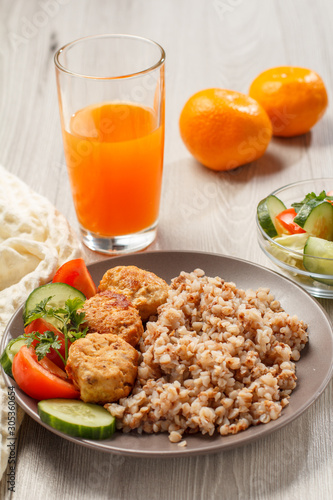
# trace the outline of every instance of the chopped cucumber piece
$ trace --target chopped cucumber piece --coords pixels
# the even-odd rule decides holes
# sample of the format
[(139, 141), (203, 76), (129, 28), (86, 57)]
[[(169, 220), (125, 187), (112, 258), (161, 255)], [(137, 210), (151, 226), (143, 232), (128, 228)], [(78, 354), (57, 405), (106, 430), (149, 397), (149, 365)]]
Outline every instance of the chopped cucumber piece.
[(38, 412), (40, 417), (43, 422), (58, 430), (70, 435), (87, 439), (104, 439), (108, 438), (114, 433), (116, 428), (115, 423), (115, 418), (103, 407), (95, 404), (85, 403), (79, 400), (61, 399), (49, 399), (38, 402)]
[(25, 340), (21, 338), (15, 338), (10, 341), (1, 356), (0, 361), (1, 364), (5, 373), (11, 377), (13, 378), (12, 369), (12, 365), (14, 357), (18, 352), (23, 345), (25, 345)]
[(296, 223), (312, 236), (325, 239), (331, 241), (333, 240), (333, 205), (326, 201), (316, 202), (314, 199), (309, 202), (304, 204), (293, 221)]
[(266, 198), (260, 201), (257, 208), (257, 214), (260, 225), (268, 236), (273, 237), (278, 235), (279, 233), (277, 229), (275, 219), (277, 215), (281, 212), (286, 209), (286, 207), (283, 202), (274, 195), (271, 195)]
[[(57, 282), (44, 285), (37, 288), (29, 295), (25, 305), (23, 315), (25, 325), (31, 313), (39, 303), (46, 299), (51, 298), (47, 305), (47, 308), (64, 308), (66, 300), (71, 299), (78, 298), (84, 301), (87, 299), (84, 294), (72, 286), (63, 283)], [(55, 318), (50, 316), (45, 316), (46, 320), (58, 328), (62, 326), (61, 322)]]
[[(319, 238), (310, 236), (304, 248), (304, 252), (303, 263), (305, 269), (312, 273), (329, 275), (333, 275), (333, 242), (329, 241)], [(328, 279), (314, 278), (318, 281), (322, 282), (329, 285), (333, 285), (333, 280)]]

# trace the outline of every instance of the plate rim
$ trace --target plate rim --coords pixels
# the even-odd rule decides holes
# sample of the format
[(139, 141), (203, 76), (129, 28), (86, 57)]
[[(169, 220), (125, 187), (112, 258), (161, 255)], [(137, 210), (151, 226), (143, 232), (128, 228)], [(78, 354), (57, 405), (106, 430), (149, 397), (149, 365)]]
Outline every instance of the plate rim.
[[(210, 437), (199, 434), (194, 435), (200, 438), (211, 440), (211, 444), (201, 449), (191, 449), (183, 448), (173, 444), (175, 450), (125, 449), (117, 445), (112, 446), (112, 436), (109, 441), (88, 440), (68, 435), (55, 429), (41, 421), (39, 415), (25, 403), (22, 397), (35, 401), (21, 391), (13, 379), (6, 375), (1, 367), (3, 376), (7, 386), (14, 386), (16, 402), (32, 419), (53, 433), (71, 442), (88, 448), (118, 455), (162, 458), (186, 456), (195, 456), (212, 454), (237, 448), (258, 440), (279, 430), (300, 417), (323, 393), (333, 376), (333, 358), (324, 378), (316, 391), (300, 405), (297, 411), (284, 418), (283, 411), (279, 418), (266, 424), (251, 427), (235, 435), (227, 436), (220, 436), (216, 434)], [(275, 271), (264, 266), (245, 259), (214, 252), (205, 252), (193, 250), (155, 250), (111, 257), (87, 264), (89, 271), (98, 267), (114, 267), (115, 263), (133, 258), (137, 259), (158, 256), (162, 258), (174, 254), (192, 256), (197, 255), (218, 258), (240, 262), (251, 267), (257, 268), (265, 273), (269, 273), (298, 290), (299, 293), (303, 294), (320, 310), (330, 329), (331, 342), (333, 348), (333, 340), (332, 321), (324, 307), (302, 287), (289, 278)], [(24, 304), (21, 305), (12, 316), (5, 328), (0, 344), (0, 352), (4, 349), (10, 335), (10, 328), (22, 310)], [(241, 438), (228, 443), (228, 437), (232, 438), (236, 436)], [(146, 435), (149, 439), (161, 434)], [(185, 435), (183, 439), (188, 440), (192, 436)], [(169, 445), (167, 433), (163, 433)], [(120, 435), (126, 435), (120, 431), (115, 431)], [(139, 440), (141, 436), (136, 434)], [(128, 263), (122, 265), (132, 265)]]

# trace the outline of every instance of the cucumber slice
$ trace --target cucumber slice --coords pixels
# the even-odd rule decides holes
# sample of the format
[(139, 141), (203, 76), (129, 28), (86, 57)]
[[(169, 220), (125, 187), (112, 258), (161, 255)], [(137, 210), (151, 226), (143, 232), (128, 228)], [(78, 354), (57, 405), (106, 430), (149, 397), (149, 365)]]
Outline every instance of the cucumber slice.
[(300, 226), (308, 233), (312, 236), (331, 241), (333, 240), (333, 205), (326, 201), (322, 201), (318, 204), (314, 199), (309, 202), (304, 204), (293, 221)]
[(277, 229), (275, 219), (277, 215), (281, 212), (287, 208), (282, 201), (274, 195), (271, 195), (266, 198), (260, 201), (257, 207), (257, 214), (260, 225), (268, 236), (273, 237), (278, 235), (279, 233)]
[(115, 419), (105, 408), (96, 404), (85, 403), (79, 400), (63, 399), (49, 399), (38, 402), (38, 414), (43, 422), (60, 431), (70, 435), (87, 439), (105, 439), (110, 437), (116, 430)]
[[(63, 308), (67, 299), (71, 299), (78, 298), (84, 301), (87, 299), (84, 294), (72, 286), (63, 283), (57, 282), (43, 285), (35, 289), (28, 297), (25, 304), (23, 315), (25, 325), (29, 316), (38, 304), (47, 298), (52, 297), (48, 303), (47, 308)], [(55, 318), (47, 316), (47, 321), (51, 323), (58, 328), (63, 325)]]
[(23, 345), (25, 345), (25, 340), (21, 338), (16, 338), (14, 339), (13, 339), (9, 342), (1, 356), (0, 361), (1, 364), (5, 373), (11, 377), (13, 378), (12, 369), (12, 365), (14, 357), (18, 352)]
[[(319, 238), (310, 236), (307, 241), (304, 250), (303, 264), (305, 269), (312, 273), (329, 275), (333, 275), (333, 242), (329, 241)], [(316, 280), (324, 283), (329, 285), (333, 285), (333, 280), (327, 279), (328, 280), (315, 277)]]

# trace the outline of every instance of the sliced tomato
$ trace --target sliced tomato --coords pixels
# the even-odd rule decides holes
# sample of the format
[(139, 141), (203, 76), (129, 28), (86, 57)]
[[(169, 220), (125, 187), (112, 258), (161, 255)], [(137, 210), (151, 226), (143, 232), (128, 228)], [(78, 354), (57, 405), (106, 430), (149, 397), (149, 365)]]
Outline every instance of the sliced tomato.
[(83, 293), (88, 299), (97, 293), (97, 289), (95, 284), (89, 272), (83, 259), (79, 258), (67, 262), (60, 267), (54, 275), (53, 282), (58, 282), (65, 283), (77, 289)]
[[(39, 318), (34, 320), (26, 326), (24, 330), (26, 334), (34, 332), (44, 333), (46, 331), (52, 331), (57, 335), (61, 345), (59, 352), (65, 360), (65, 339), (63, 333), (51, 324), (42, 318)], [(62, 360), (55, 350), (52, 347), (50, 351), (46, 356), (49, 359), (59, 367), (59, 368), (64, 369), (64, 364)], [(36, 340), (31, 344), (35, 347), (37, 345), (38, 341)], [(68, 339), (68, 350), (71, 343)]]
[(64, 370), (60, 368), (48, 358), (46, 356), (37, 362), (49, 372), (54, 375), (64, 380), (66, 380), (69, 378)]
[[(34, 349), (31, 347), (23, 346), (15, 356), (12, 365), (12, 370), (14, 378), (19, 387), (28, 395), (33, 398), (39, 400), (55, 398), (64, 398), (75, 399), (79, 398), (80, 394), (69, 380), (65, 380), (52, 373), (38, 362)], [(48, 359), (47, 366), (51, 366), (52, 362)], [(57, 371), (58, 368), (54, 365), (53, 369)], [(65, 372), (63, 372), (65, 377)]]
[(277, 221), (291, 234), (296, 234), (305, 233), (306, 231), (293, 221), (296, 216), (296, 212), (294, 208), (290, 208), (283, 211), (279, 214), (276, 217)]

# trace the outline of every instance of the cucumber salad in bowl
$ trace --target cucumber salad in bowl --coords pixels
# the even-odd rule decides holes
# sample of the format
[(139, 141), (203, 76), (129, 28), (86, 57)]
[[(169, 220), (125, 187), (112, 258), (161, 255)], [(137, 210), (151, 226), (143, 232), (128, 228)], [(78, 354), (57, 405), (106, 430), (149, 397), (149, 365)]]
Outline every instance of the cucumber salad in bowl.
[(274, 264), (280, 267), (285, 274), (293, 279), (314, 296), (328, 298), (333, 298), (333, 178), (313, 179), (290, 184), (273, 192), (259, 202), (257, 209), (257, 218), (258, 240), (261, 248)]

